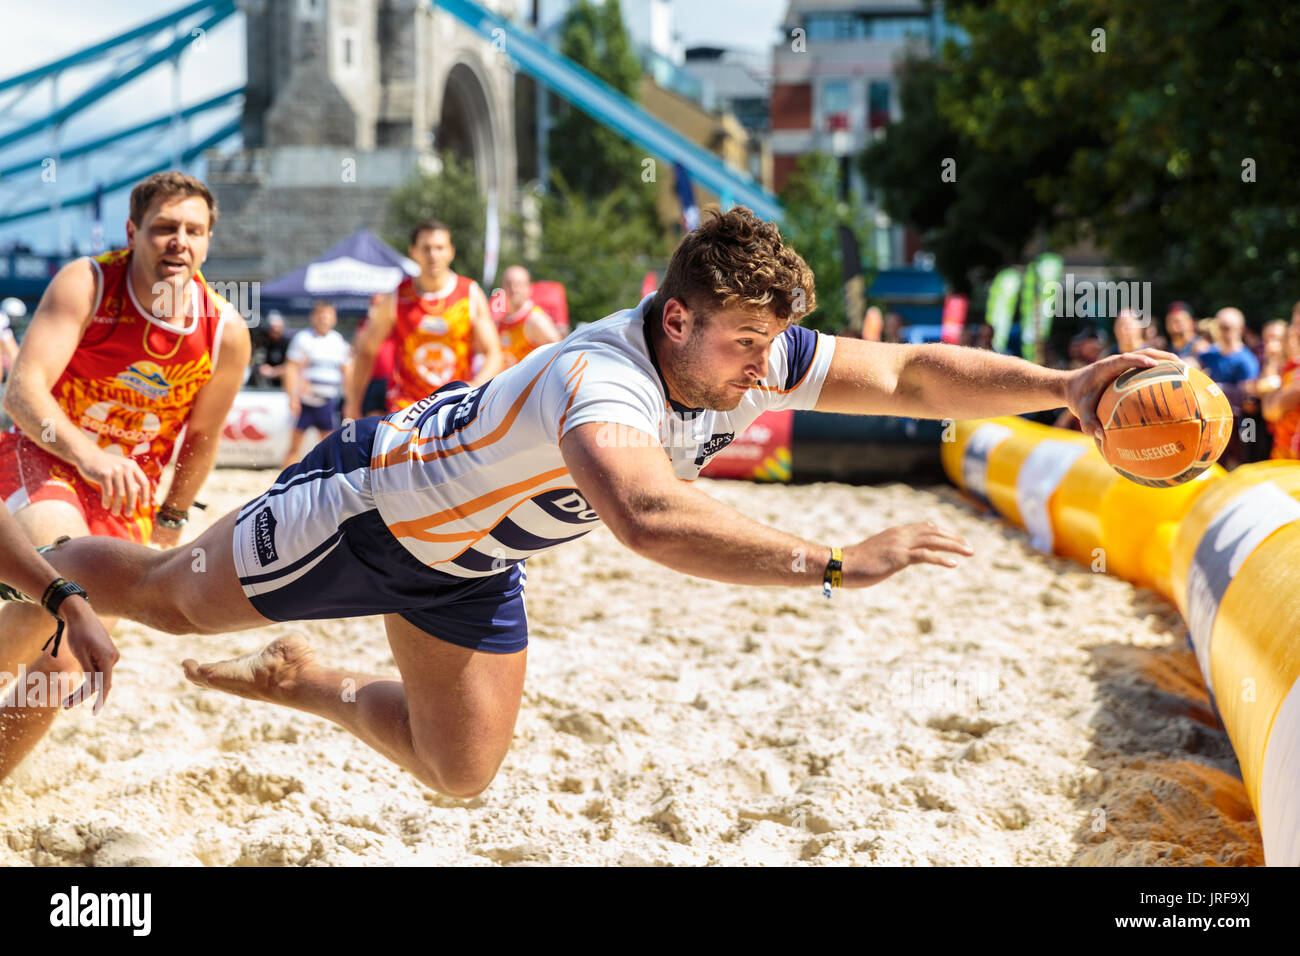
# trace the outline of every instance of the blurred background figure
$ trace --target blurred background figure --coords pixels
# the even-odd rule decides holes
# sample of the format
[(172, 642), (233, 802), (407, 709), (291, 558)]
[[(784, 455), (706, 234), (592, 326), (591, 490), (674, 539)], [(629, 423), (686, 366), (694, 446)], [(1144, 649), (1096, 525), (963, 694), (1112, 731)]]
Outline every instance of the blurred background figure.
[(1266, 396), (1280, 388), (1282, 383), (1282, 371), (1287, 362), (1287, 346), (1288, 324), (1285, 320), (1275, 319), (1265, 324), (1261, 333), (1258, 357), (1260, 361), (1260, 374), (1256, 380), (1245, 385), (1243, 400), (1243, 422), (1252, 421), (1251, 432), (1255, 438), (1254, 442), (1244, 443), (1244, 456), (1246, 461), (1259, 461), (1271, 458), (1273, 439), (1273, 430), (1262, 410), (1262, 401)]
[[(881, 309), (876, 306), (871, 306), (866, 311), (863, 322), (862, 333), (862, 339), (869, 341), (880, 341), (883, 333), (884, 317)], [(1296, 310), (1300, 311), (1299, 303)]]
[(1106, 354), (1116, 354), (1138, 350), (1147, 346), (1146, 327), (1133, 310), (1123, 308), (1117, 315), (1113, 325), (1113, 331), (1115, 338), (1115, 347)]
[[(360, 414), (364, 417), (388, 415), (387, 391), (395, 360), (396, 339), (389, 335), (378, 348), (367, 385), (362, 396)], [(356, 335), (360, 335), (369, 318), (368, 314), (358, 325)], [(380, 296), (373, 296), (371, 306), (375, 307)]]
[(256, 374), (250, 384), (270, 388), (281, 388), (290, 340), (286, 333), (286, 324), (283, 315), (274, 309), (267, 313), (266, 330), (254, 346), (254, 363)]
[(1219, 332), (1214, 318), (1203, 318), (1196, 321), (1197, 334), (1205, 343), (1205, 347), (1197, 355), (1199, 362), (1199, 355), (1219, 343)]
[(1088, 365), (1100, 358), (1106, 346), (1106, 337), (1101, 330), (1093, 326), (1088, 326), (1074, 336), (1070, 343), (1069, 348), (1068, 368), (1072, 370)]
[(881, 341), (891, 343), (901, 343), (905, 341), (905, 334), (906, 326), (901, 315), (891, 311), (884, 316)]
[(1277, 389), (1281, 384), (1281, 373), (1288, 360), (1287, 341), (1290, 327), (1285, 319), (1275, 319), (1265, 324), (1261, 334), (1260, 351), (1260, 373), (1253, 390), (1254, 394), (1261, 397), (1269, 392)]
[[(1217, 313), (1214, 320), (1216, 344), (1199, 355), (1198, 360), (1208, 376), (1222, 388), (1232, 407), (1236, 424), (1231, 441), (1220, 462), (1226, 468), (1232, 468), (1245, 461), (1253, 460), (1254, 448), (1245, 448), (1242, 432), (1243, 416), (1258, 411), (1258, 407), (1246, 408), (1246, 401), (1260, 372), (1259, 363), (1253, 352), (1245, 346), (1243, 338), (1245, 323), (1243, 314), (1237, 308), (1227, 307)], [(1258, 424), (1247, 432), (1252, 446), (1256, 444)]]
[(1168, 350), (1185, 360), (1191, 360), (1210, 347), (1210, 343), (1200, 335), (1190, 307), (1185, 302), (1177, 301), (1170, 305), (1165, 318), (1165, 326), (1168, 339)]
[(335, 329), (337, 317), (334, 305), (321, 300), (314, 303), (310, 317), (310, 327), (297, 333), (289, 346), (283, 381), (289, 399), (291, 415), (296, 419), (284, 464), (286, 468), (297, 461), (305, 433), (310, 428), (315, 428), (322, 439), (340, 425), (340, 405), (344, 383), (349, 372), (350, 348), (346, 340)]
[[(1067, 369), (1076, 370), (1097, 361), (1106, 349), (1106, 338), (1103, 331), (1093, 326), (1087, 326), (1070, 340), (1068, 348)], [(1057, 427), (1079, 430), (1079, 421), (1068, 408), (1063, 410), (1053, 424)]]
[(1261, 397), (1262, 415), (1269, 427), (1272, 439), (1271, 458), (1293, 460), (1300, 459), (1300, 325), (1294, 311), (1292, 321), (1288, 327), (1285, 344), (1286, 358), (1281, 370), (1279, 386)]
[(1246, 383), (1258, 378), (1260, 371), (1259, 362), (1251, 350), (1245, 346), (1243, 335), (1246, 321), (1239, 309), (1229, 307), (1220, 310), (1215, 317), (1216, 344), (1202, 353), (1198, 358), (1207, 375), (1222, 386), (1230, 386), (1240, 392)]
[(551, 317), (533, 302), (531, 277), (523, 266), (514, 265), (507, 268), (503, 274), (502, 287), (505, 297), (505, 312), (499, 315), (494, 308), (492, 315), (500, 338), (503, 355), (504, 367), (511, 367), (537, 347), (560, 341), (563, 337)]
[(1142, 323), (1144, 336), (1144, 347), (1154, 348), (1167, 351), (1169, 346), (1168, 338), (1162, 333), (1159, 325), (1152, 316), (1141, 316), (1138, 320)]
[(18, 345), (12, 327), (12, 323), (25, 316), (27, 311), (25, 303), (19, 299), (11, 297), (0, 302), (0, 372), (0, 381), (6, 379), (9, 371), (18, 353)]

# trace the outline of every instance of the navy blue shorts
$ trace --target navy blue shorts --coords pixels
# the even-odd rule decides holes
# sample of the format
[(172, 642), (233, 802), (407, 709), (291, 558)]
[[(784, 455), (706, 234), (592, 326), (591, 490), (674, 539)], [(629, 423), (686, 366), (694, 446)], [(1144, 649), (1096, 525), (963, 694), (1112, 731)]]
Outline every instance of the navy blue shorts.
[(338, 427), (340, 423), (340, 416), (336, 403), (328, 402), (319, 406), (315, 406), (303, 403), (294, 428), (299, 431), (305, 431), (310, 428), (317, 428), (322, 435), (328, 434)]
[(369, 455), (379, 418), (365, 418), (332, 433), (296, 464), (284, 470), (270, 490), (242, 507), (234, 530), (234, 558), (243, 591), (258, 612), (275, 621), (311, 620), (395, 613), (429, 635), (462, 647), (496, 653), (513, 653), (527, 647), (527, 624), (523, 601), (525, 574), (522, 562), (489, 576), (463, 578), (435, 570), (420, 562), (395, 539), (377, 510), (370, 492)]

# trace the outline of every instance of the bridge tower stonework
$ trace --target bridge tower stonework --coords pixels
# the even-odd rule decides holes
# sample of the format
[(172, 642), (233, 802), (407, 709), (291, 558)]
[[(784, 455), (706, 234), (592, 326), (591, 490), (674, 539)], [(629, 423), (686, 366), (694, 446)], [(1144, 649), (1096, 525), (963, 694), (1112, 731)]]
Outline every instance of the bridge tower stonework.
[[(493, 45), (426, 0), (238, 0), (246, 21), (247, 81), (242, 125), (244, 149), (228, 157), (209, 156), (208, 179), (223, 210), (206, 271), (214, 279), (266, 280), (296, 267), (361, 227), (383, 230), (388, 194), (418, 169), (438, 169), (438, 152), (471, 160), (483, 193), (495, 190), (500, 209), (513, 209), (516, 201), (515, 78), (507, 59)], [(491, 0), (486, 4), (507, 17), (512, 14), (515, 0)]]

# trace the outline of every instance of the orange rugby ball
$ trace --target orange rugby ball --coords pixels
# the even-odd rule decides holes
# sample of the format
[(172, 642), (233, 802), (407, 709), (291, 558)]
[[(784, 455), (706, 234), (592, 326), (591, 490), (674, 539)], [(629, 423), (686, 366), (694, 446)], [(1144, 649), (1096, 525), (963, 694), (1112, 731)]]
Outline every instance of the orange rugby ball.
[(1104, 458), (1120, 474), (1139, 484), (1156, 487), (1169, 487), (1191, 480), (1215, 462), (1227, 447), (1233, 427), (1233, 411), (1223, 391), (1200, 370), (1164, 360), (1152, 368), (1127, 370), (1116, 378), (1102, 396), (1096, 411), (1104, 433), (1098, 444)]

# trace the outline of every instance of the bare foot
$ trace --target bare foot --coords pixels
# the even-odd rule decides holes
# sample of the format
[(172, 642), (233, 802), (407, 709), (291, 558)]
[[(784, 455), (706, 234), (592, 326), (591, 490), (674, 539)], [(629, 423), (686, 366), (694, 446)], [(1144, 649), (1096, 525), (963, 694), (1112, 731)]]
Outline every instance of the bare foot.
[(262, 650), (237, 658), (215, 663), (200, 664), (191, 658), (181, 662), (187, 678), (198, 686), (219, 690), (248, 699), (276, 702), (285, 690), (315, 665), (314, 651), (305, 638), (299, 635), (290, 635), (273, 641)]

